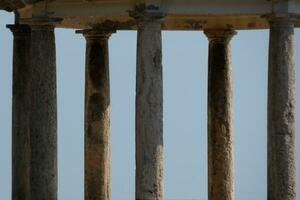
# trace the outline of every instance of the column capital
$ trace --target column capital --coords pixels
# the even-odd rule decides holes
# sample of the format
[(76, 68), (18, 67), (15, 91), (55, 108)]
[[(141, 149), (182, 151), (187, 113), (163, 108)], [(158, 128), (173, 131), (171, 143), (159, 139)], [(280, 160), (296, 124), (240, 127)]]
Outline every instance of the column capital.
[(300, 17), (299, 15), (291, 14), (272, 14), (263, 16), (265, 18), (269, 21), (270, 25), (270, 26), (275, 27), (294, 27), (295, 22), (296, 22)]
[(6, 27), (12, 32), (15, 37), (18, 36), (26, 36), (30, 34), (31, 30), (29, 25), (23, 24), (7, 24)]
[(142, 24), (156, 21), (158, 22), (162, 22), (164, 17), (165, 17), (165, 13), (161, 12), (158, 7), (147, 7), (143, 4), (139, 5), (137, 5), (133, 11), (129, 11), (129, 16), (135, 19), (138, 24)]
[(26, 24), (28, 24), (31, 28), (33, 30), (45, 30), (54, 29), (56, 25), (62, 21), (62, 19), (60, 18), (41, 17), (35, 17), (37, 18), (31, 18), (21, 19), (21, 23)]
[(89, 29), (77, 30), (76, 31), (77, 34), (81, 34), (87, 39), (108, 39), (111, 35), (111, 34), (116, 32), (116, 29), (104, 28), (93, 28)]
[(207, 37), (210, 42), (217, 42), (224, 43), (229, 42), (232, 38), (233, 36), (237, 34), (237, 32), (231, 29), (207, 29), (209, 30), (204, 30), (204, 33)]

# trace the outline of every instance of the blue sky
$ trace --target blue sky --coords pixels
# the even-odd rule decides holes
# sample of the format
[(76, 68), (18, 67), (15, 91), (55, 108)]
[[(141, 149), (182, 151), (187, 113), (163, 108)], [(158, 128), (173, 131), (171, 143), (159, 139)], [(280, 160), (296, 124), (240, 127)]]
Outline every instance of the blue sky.
[[(163, 35), (164, 99), (164, 130), (165, 200), (207, 200), (207, 127), (206, 107), (207, 101), (207, 73), (208, 41), (201, 31), (180, 32), (166, 31)], [(239, 31), (232, 41), (232, 54), (234, 97), (234, 138), (235, 184), (236, 200), (266, 200), (266, 154), (267, 76), (268, 44), (268, 29), (258, 31)], [(75, 34), (75, 30), (56, 29), (57, 58), (58, 116), (58, 156), (59, 178), (59, 200), (83, 200), (83, 129), (85, 41), (81, 35)], [(134, 138), (134, 124), (136, 32), (132, 31), (119, 31), (112, 35), (109, 42), (110, 48), (110, 79), (111, 83), (112, 135), (112, 200), (134, 200), (134, 157), (135, 153)], [(0, 89), (1, 93), (0, 110), (0, 200), (9, 200), (11, 191), (11, 93), (12, 71), (12, 34), (5, 28), (6, 24), (13, 23), (13, 15), (0, 11)], [(300, 30), (296, 28), (296, 62), (297, 74), (300, 74)], [(297, 164), (300, 165), (300, 136), (296, 138), (297, 148)], [(300, 102), (300, 78), (297, 82), (297, 98)], [(299, 121), (300, 115), (297, 111), (297, 134), (300, 129)], [(296, 190), (300, 193), (300, 181)]]

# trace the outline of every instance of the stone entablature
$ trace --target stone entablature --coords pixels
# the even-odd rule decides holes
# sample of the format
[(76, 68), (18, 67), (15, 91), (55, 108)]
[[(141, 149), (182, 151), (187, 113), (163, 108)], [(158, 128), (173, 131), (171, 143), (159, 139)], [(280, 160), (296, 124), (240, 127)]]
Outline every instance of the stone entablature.
[[(161, 28), (164, 30), (196, 30), (230, 28), (238, 30), (249, 29), (262, 29), (269, 28), (269, 23), (263, 16), (273, 14), (287, 14), (296, 16), (300, 15), (300, 0), (284, 0), (280, 1), (266, 0), (207, 0), (148, 0), (68, 0), (64, 0), (40, 1), (36, 2), (23, 0), (3, 0), (0, 4), (0, 8), (11, 10), (17, 9), (20, 14), (21, 19), (45, 15), (56, 18), (63, 18), (62, 22), (57, 27), (67, 28), (86, 29), (91, 27), (91, 24), (112, 23), (116, 24), (119, 29), (126, 30), (137, 29), (134, 19), (130, 17), (129, 12), (137, 9), (145, 9), (154, 12), (160, 12), (165, 14), (165, 18)], [(295, 24), (296, 27), (300, 27), (300, 19)]]

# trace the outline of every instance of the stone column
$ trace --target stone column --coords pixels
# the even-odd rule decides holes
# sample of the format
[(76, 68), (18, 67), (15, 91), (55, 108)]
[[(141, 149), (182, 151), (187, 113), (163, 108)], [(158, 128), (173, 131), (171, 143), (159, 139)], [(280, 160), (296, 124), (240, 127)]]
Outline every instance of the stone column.
[(30, 129), (29, 120), (30, 102), (30, 98), (29, 94), (31, 93), (30, 86), (30, 72), (31, 68), (30, 61), (30, 27), (27, 25), (21, 25), (18, 24), (14, 25), (6, 25), (12, 32), (14, 37), (13, 48), (13, 84), (12, 117), (12, 200), (30, 200)]
[(295, 83), (295, 46), (294, 23), (294, 19), (287, 17), (275, 17), (270, 17), (270, 33), (269, 56), (268, 87), (268, 200), (296, 200), (296, 190), (295, 141), (295, 108), (296, 104)]
[(162, 52), (161, 29), (161, 21), (153, 18), (143, 18), (138, 20), (139, 23), (137, 37), (137, 58), (136, 81), (136, 200), (163, 200), (163, 93), (162, 70)]
[(31, 103), (30, 112), (30, 136), (31, 154), (30, 173), (31, 199), (38, 200), (57, 200), (57, 113), (56, 90), (56, 60), (55, 47), (54, 20), (50, 19), (34, 19), (30, 21), (31, 25), (31, 66), (30, 77), (31, 91), (28, 95)]
[(109, 58), (108, 39), (112, 32), (103, 30), (89, 29), (91, 30), (76, 31), (85, 35), (86, 41), (86, 62), (85, 97), (85, 200), (111, 200), (110, 177), (110, 93), (109, 70)]
[(231, 30), (207, 30), (205, 33), (209, 40), (208, 83), (208, 200), (233, 200), (234, 198), (233, 161), (233, 142), (232, 119), (232, 83), (231, 54), (230, 41), (235, 32)]

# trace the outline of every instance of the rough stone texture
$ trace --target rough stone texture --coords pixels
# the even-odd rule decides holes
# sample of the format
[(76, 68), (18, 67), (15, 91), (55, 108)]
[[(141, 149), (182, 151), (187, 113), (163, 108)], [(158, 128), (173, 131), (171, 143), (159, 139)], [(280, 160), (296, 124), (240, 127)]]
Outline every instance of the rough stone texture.
[(271, 18), (270, 25), (269, 67), (268, 82), (268, 200), (296, 200), (296, 177), (295, 154), (295, 108), (296, 104), (295, 85), (295, 40), (293, 20), (288, 18), (275, 18)]
[(149, 20), (141, 22), (138, 30), (137, 49), (136, 92), (136, 200), (163, 200), (163, 94), (162, 71), (161, 21), (157, 20)]
[[(20, 9), (26, 6), (31, 5), (38, 2), (43, 1), (44, 0), (0, 0), (0, 10), (14, 11), (14, 10), (19, 9)], [(54, 0), (50, 0), (52, 1)]]
[(109, 71), (109, 59), (108, 40), (110, 33), (105, 31), (87, 30), (82, 32), (86, 38), (86, 65), (85, 100), (85, 200), (110, 200), (111, 196), (110, 185), (110, 104)]
[(234, 31), (228, 30), (209, 30), (205, 32), (209, 40), (208, 92), (208, 200), (234, 200), (233, 160), (233, 142), (232, 119), (232, 92), (231, 57), (230, 40), (235, 33)]
[(12, 11), (18, 8), (21, 8), (25, 6), (25, 2), (21, 0), (0, 0), (0, 10), (3, 9), (8, 11)]
[(13, 81), (12, 126), (12, 200), (30, 200), (30, 131), (29, 120), (30, 102), (30, 98), (29, 94), (31, 93), (30, 86), (30, 71), (31, 67), (30, 62), (30, 27), (26, 25), (8, 25), (7, 27), (12, 31), (14, 36), (13, 53)]
[(31, 103), (30, 118), (30, 125), (31, 161), (30, 176), (31, 186), (31, 200), (57, 200), (57, 114), (56, 91), (56, 69), (55, 46), (54, 26), (50, 25), (31, 25), (32, 30), (31, 35), (31, 70), (30, 74), (31, 82), (31, 93), (28, 94)]

